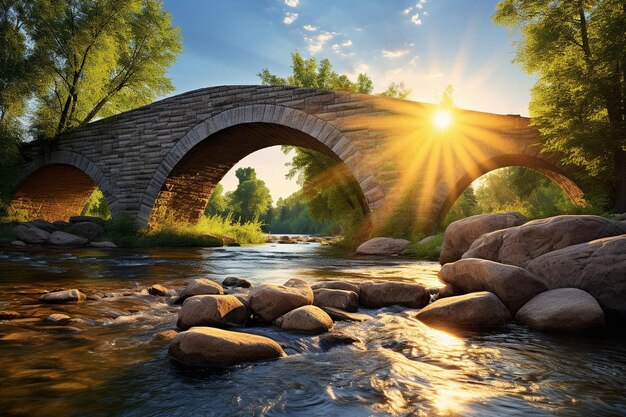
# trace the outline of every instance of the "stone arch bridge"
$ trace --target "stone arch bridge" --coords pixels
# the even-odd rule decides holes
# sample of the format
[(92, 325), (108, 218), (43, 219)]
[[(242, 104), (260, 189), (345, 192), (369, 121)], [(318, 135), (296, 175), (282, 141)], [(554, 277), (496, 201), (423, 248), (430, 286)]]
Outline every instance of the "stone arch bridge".
[(402, 203), (409, 201), (416, 218), (426, 224), (440, 221), (460, 194), (474, 179), (494, 169), (509, 166), (524, 166), (540, 171), (552, 179), (576, 202), (582, 202), (582, 192), (555, 157), (541, 153), (537, 145), (538, 132), (529, 125), (529, 119), (513, 115), (500, 115), (456, 109), (452, 110), (452, 125), (446, 129), (436, 129), (431, 121), (439, 106), (415, 102), (326, 90), (278, 86), (220, 86), (191, 91), (68, 131), (55, 141), (35, 141), (22, 148), (25, 164), (15, 190), (12, 207), (26, 213), (31, 219), (62, 220), (79, 213), (96, 185), (102, 190), (112, 214), (128, 214), (141, 226), (155, 223), (159, 213), (165, 212), (177, 219), (191, 221), (199, 219), (214, 187), (233, 165), (248, 154), (268, 146), (289, 145), (309, 148), (342, 162), (335, 175), (345, 175), (356, 181), (361, 189), (360, 201), (374, 228), (383, 227)]

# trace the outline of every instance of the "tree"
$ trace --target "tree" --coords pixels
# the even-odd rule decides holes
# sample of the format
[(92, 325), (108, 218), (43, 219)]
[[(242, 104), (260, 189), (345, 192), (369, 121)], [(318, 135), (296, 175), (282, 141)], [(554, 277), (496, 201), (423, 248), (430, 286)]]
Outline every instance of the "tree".
[(174, 90), (173, 86), (167, 75), (167, 70), (182, 50), (179, 29), (172, 27), (169, 14), (162, 9), (162, 2), (155, 0), (103, 0), (99, 1), (77, 0), (34, 0), (29, 3), (31, 9), (23, 29), (28, 41), (33, 44), (33, 55), (35, 64), (41, 71), (44, 88), (34, 92), (36, 103), (33, 124), (33, 133), (38, 137), (55, 137), (70, 128), (86, 124), (96, 118), (108, 116), (152, 102), (158, 97)]
[(205, 216), (222, 216), (227, 214), (228, 200), (224, 194), (224, 189), (222, 184), (218, 183), (212, 192), (204, 212)]
[(259, 220), (267, 211), (272, 201), (271, 194), (264, 181), (257, 179), (255, 168), (240, 168), (236, 170), (236, 176), (239, 181), (237, 188), (232, 193), (230, 197), (234, 217), (242, 223)]
[(403, 99), (407, 99), (411, 94), (411, 90), (405, 86), (403, 82), (398, 83), (392, 82), (385, 91), (379, 94), (381, 96), (391, 98)]
[(626, 38), (624, 34), (626, 26), (626, 4), (621, 0), (562, 0), (546, 2), (533, 0), (501, 0), (493, 17), (495, 23), (517, 29), (521, 38), (517, 45), (516, 60), (525, 70), (539, 77), (531, 92), (530, 113), (544, 140), (543, 150), (561, 153), (564, 162), (582, 167), (587, 176), (607, 185), (614, 210), (626, 213)]

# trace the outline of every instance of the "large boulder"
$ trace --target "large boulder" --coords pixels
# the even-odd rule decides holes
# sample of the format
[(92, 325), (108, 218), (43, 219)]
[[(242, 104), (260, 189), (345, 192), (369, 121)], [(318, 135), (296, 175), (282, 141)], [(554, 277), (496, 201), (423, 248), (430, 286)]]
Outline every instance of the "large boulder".
[(314, 305), (320, 307), (332, 307), (351, 312), (356, 312), (358, 309), (359, 297), (355, 292), (335, 289), (322, 288), (313, 291), (314, 293)]
[(56, 246), (81, 246), (85, 245), (90, 242), (83, 237), (79, 236), (69, 233), (61, 231), (55, 231), (50, 236), (49, 243)]
[(18, 238), (20, 240), (28, 244), (43, 244), (47, 243), (50, 239), (50, 233), (32, 225), (26, 224), (21, 224), (14, 227), (13, 231)]
[(277, 318), (274, 322), (275, 325), (283, 329), (307, 333), (317, 334), (325, 332), (329, 330), (333, 326), (333, 322), (331, 318), (328, 314), (318, 307), (310, 305), (307, 305), (293, 310)]
[(31, 225), (45, 231), (49, 233), (60, 230), (57, 226), (47, 221), (38, 219), (39, 220), (34, 220), (27, 223), (29, 225)]
[(76, 289), (72, 289), (70, 290), (66, 290), (50, 292), (42, 295), (39, 300), (45, 303), (58, 303), (79, 302), (83, 301), (87, 298), (83, 293)]
[(464, 253), (463, 258), (480, 258), (517, 266), (525, 267), (534, 259), (546, 253), (592, 240), (619, 235), (626, 234), (626, 224), (601, 217), (592, 215), (564, 215), (531, 221), (523, 225), (482, 235), (473, 243), (468, 251)]
[(283, 285), (264, 284), (254, 287), (251, 291), (248, 299), (250, 304), (250, 308), (265, 321), (270, 322), (290, 311), (303, 306), (312, 304), (314, 297), (312, 289), (305, 281), (297, 279), (291, 279)]
[(191, 280), (187, 286), (181, 293), (177, 301), (175, 302), (179, 303), (183, 301), (187, 298), (196, 295), (220, 295), (224, 294), (223, 287), (218, 283), (208, 279), (202, 278), (197, 278)]
[(489, 292), (477, 292), (468, 294), (439, 299), (421, 310), (417, 313), (416, 318), (429, 326), (439, 328), (468, 328), (497, 327), (506, 324), (511, 318), (510, 312), (497, 296)]
[(588, 292), (575, 288), (560, 288), (541, 293), (533, 298), (520, 309), (515, 317), (517, 321), (536, 329), (547, 330), (561, 330), (565, 331), (598, 329), (604, 327), (605, 321), (602, 309), (596, 300)]
[(396, 239), (388, 237), (375, 237), (363, 243), (357, 248), (356, 253), (364, 255), (395, 255), (399, 254), (409, 246), (410, 242), (404, 239)]
[(344, 281), (321, 281), (323, 282), (318, 282), (312, 285), (312, 289), (315, 290), (322, 288), (335, 289), (355, 292), (358, 296), (360, 292), (360, 288), (358, 284), (352, 282)]
[(236, 277), (228, 277), (223, 280), (222, 285), (222, 286), (227, 287), (233, 287), (250, 288), (252, 285), (248, 280)]
[(98, 239), (104, 236), (105, 232), (103, 227), (99, 224), (94, 222), (88, 221), (81, 222), (74, 223), (68, 228), (68, 232), (83, 237), (89, 241), (93, 241)]
[(529, 263), (528, 270), (544, 281), (549, 289), (572, 287), (581, 289), (589, 293), (597, 300), (609, 319), (613, 317), (626, 319), (626, 235), (606, 238), (571, 246), (544, 254)]
[(483, 234), (520, 225), (526, 222), (525, 217), (518, 213), (511, 212), (503, 214), (482, 214), (473, 216), (453, 222), (446, 228), (440, 254), (440, 262), (442, 265), (449, 262), (453, 262), (461, 258), (463, 254), (467, 251), (475, 240)]
[(487, 291), (496, 294), (514, 316), (520, 307), (537, 294), (548, 289), (545, 283), (534, 275), (522, 268), (482, 259), (468, 258), (443, 265), (439, 273), (439, 277), (444, 283), (449, 284), (465, 293)]
[(187, 298), (184, 302), (178, 316), (177, 327), (183, 329), (187, 329), (196, 326), (210, 326), (217, 327), (242, 326), (246, 324), (248, 318), (248, 314), (246, 309), (239, 299), (232, 295), (198, 295)]
[(430, 299), (430, 295), (424, 287), (417, 283), (395, 282), (365, 282), (360, 284), (360, 304), (367, 308), (377, 308), (395, 305), (401, 305), (413, 308), (421, 308), (428, 304)]
[(188, 366), (204, 367), (208, 366), (221, 367), (229, 366), (243, 362), (266, 360), (287, 356), (279, 344), (271, 339), (261, 336), (207, 327), (195, 327), (189, 330), (179, 333), (174, 337), (169, 347), (169, 353), (170, 357)]

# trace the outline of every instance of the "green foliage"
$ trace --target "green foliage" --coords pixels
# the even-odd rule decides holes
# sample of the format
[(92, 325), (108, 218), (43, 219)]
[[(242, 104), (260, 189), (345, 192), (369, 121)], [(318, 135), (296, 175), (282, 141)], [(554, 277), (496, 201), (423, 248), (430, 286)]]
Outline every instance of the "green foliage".
[(301, 190), (284, 199), (280, 198), (277, 202), (276, 208), (272, 208), (271, 215), (265, 218), (265, 224), (264, 228), (268, 233), (281, 234), (307, 234), (312, 235), (329, 233), (333, 228), (333, 223), (321, 223), (314, 220), (311, 215), (309, 208)]
[(420, 244), (416, 241), (412, 242), (409, 246), (403, 253), (403, 255), (422, 260), (437, 261), (440, 256), (440, 252), (443, 241), (444, 233), (440, 233), (435, 236), (435, 238), (429, 242), (424, 244)]
[(125, 215), (117, 215), (105, 222), (105, 234), (107, 239), (115, 243), (116, 245), (124, 247), (135, 246), (137, 242), (144, 232), (136, 226), (132, 217)]
[(411, 90), (405, 86), (403, 82), (398, 83), (392, 82), (385, 91), (379, 94), (380, 96), (392, 98), (402, 99), (406, 99), (411, 95)]
[[(531, 92), (530, 113), (544, 139), (543, 150), (561, 153), (564, 162), (584, 168), (587, 176), (610, 186), (613, 205), (620, 211), (626, 211), (626, 73), (626, 38), (624, 34), (626, 18), (626, 7), (621, 0), (556, 1), (544, 2), (532, 0), (501, 0), (493, 18), (496, 23), (516, 29), (521, 39), (517, 44), (516, 61), (527, 71), (537, 75), (538, 79)], [(596, 189), (604, 187), (596, 185)]]
[(212, 192), (204, 212), (205, 216), (226, 216), (227, 212), (228, 204), (228, 200), (224, 194), (224, 189), (222, 184), (218, 183)]
[(229, 201), (232, 208), (232, 213), (234, 218), (239, 220), (240, 223), (245, 223), (258, 221), (267, 211), (271, 205), (272, 199), (269, 191), (264, 181), (257, 179), (255, 168), (240, 168), (236, 170), (236, 175), (239, 180), (238, 186), (229, 196)]
[(106, 202), (106, 200), (103, 194), (99, 188), (96, 188), (89, 197), (83, 209), (81, 214), (84, 215), (96, 217), (106, 220), (111, 218), (111, 213)]
[(451, 223), (457, 220), (481, 213), (480, 208), (478, 205), (477, 197), (475, 193), (474, 189), (471, 185), (462, 193), (451, 208), (446, 217), (443, 224), (444, 230)]

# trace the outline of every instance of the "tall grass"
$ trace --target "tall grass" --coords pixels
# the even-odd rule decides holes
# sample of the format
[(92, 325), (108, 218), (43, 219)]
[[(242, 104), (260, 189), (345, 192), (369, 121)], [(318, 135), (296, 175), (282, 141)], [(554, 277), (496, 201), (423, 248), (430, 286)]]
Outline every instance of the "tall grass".
[(434, 239), (427, 243), (423, 244), (416, 242), (412, 242), (409, 246), (402, 254), (408, 256), (418, 259), (423, 260), (435, 261), (439, 260), (440, 254), (441, 246), (443, 242), (444, 233), (443, 232), (436, 235)]

